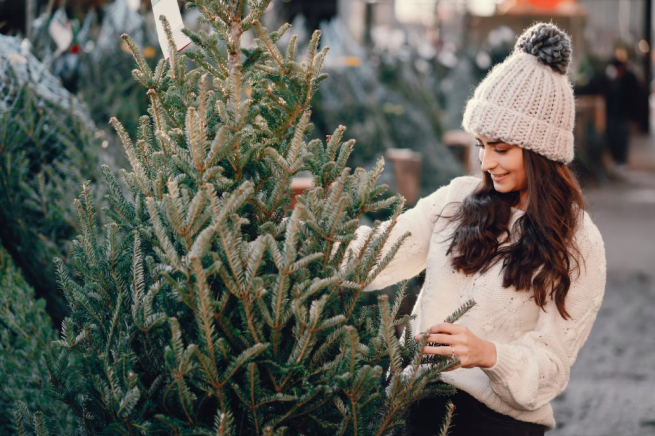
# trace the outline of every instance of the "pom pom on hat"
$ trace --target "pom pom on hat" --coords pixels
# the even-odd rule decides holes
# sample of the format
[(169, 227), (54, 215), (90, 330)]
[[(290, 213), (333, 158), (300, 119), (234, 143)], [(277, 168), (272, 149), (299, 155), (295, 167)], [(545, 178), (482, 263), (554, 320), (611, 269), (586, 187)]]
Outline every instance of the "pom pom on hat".
[(561, 74), (566, 74), (571, 58), (571, 41), (569, 36), (552, 23), (538, 23), (527, 29), (523, 33), (518, 39), (515, 47), (515, 51), (522, 51), (534, 55), (542, 63), (549, 66), (555, 71)]

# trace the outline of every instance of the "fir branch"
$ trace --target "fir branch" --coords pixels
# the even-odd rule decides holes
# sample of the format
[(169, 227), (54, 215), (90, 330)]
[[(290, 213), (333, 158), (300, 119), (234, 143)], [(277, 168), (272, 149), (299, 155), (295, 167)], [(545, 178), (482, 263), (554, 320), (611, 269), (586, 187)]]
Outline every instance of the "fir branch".
[(476, 305), (476, 303), (473, 299), (469, 299), (458, 308), (454, 313), (447, 317), (444, 322), (449, 323), (453, 323), (460, 319), (463, 315)]
[(122, 34), (121, 38), (126, 44), (129, 50), (138, 66), (140, 70), (145, 76), (146, 82), (145, 86), (149, 88), (151, 87), (152, 76), (153, 74), (144, 56), (142, 51), (130, 37), (130, 36), (126, 34)]
[(216, 413), (214, 424), (214, 436), (235, 436), (234, 423), (234, 419), (232, 413), (229, 411), (226, 412), (220, 409)]
[(242, 21), (241, 26), (242, 31), (245, 32), (251, 29), (254, 25), (263, 15), (270, 4), (272, 0), (261, 0), (251, 5), (252, 10), (250, 12)]
[(455, 407), (452, 401), (448, 401), (446, 405), (446, 414), (442, 421), (442, 425), (439, 432), (439, 436), (448, 436), (452, 421), (452, 419), (455, 409)]
[(167, 18), (165, 15), (160, 15), (158, 18), (161, 22), (165, 33), (168, 45), (169, 51), (170, 72), (172, 79), (177, 81), (178, 85), (181, 85), (183, 78), (182, 71), (180, 71), (181, 64), (179, 63), (177, 46), (173, 37), (171, 28)]
[(140, 246), (142, 246), (138, 232), (134, 232), (134, 249), (132, 273), (133, 273), (133, 293), (132, 298), (137, 310), (140, 308), (145, 296), (145, 282), (143, 266), (143, 260)]
[(277, 65), (283, 74), (287, 74), (288, 70), (285, 66), (283, 62), (284, 57), (277, 47), (274, 42), (271, 38), (270, 33), (258, 20), (254, 20), (252, 24), (257, 34), (263, 43), (271, 57)]

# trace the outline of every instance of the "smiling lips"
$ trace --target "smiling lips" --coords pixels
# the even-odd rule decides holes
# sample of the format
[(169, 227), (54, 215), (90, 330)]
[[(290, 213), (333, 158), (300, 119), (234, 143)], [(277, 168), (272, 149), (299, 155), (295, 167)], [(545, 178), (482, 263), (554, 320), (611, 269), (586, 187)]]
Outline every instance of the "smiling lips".
[(510, 173), (506, 173), (502, 174), (490, 174), (493, 180), (493, 181), (497, 181), (497, 182), (502, 180)]

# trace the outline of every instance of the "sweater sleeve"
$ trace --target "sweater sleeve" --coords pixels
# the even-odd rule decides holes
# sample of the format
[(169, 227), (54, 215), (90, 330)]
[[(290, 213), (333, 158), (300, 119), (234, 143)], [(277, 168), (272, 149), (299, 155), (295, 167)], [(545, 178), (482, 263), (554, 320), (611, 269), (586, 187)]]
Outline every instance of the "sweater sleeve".
[(568, 321), (562, 318), (552, 300), (548, 302), (545, 312), (541, 311), (535, 330), (527, 333), (509, 343), (494, 343), (497, 351), (497, 360), (495, 366), (482, 369), (488, 375), (493, 391), (508, 404), (519, 410), (529, 411), (538, 409), (551, 401), (565, 389), (570, 377), (570, 369), (589, 334), (600, 307), (604, 293), (606, 280), (606, 263), (603, 242), (599, 232), (589, 219), (585, 219), (585, 224), (588, 228), (578, 243), (583, 260), (580, 266), (580, 272), (572, 283), (566, 298), (566, 309), (571, 317)]
[[(407, 232), (412, 233), (403, 243), (392, 260), (387, 266), (364, 290), (369, 291), (378, 290), (415, 276), (426, 268), (429, 245), (434, 227), (444, 208), (449, 202), (460, 201), (479, 183), (479, 179), (472, 177), (457, 177), (449, 185), (442, 187), (430, 195), (419, 200), (415, 207), (402, 213), (399, 217), (384, 246), (380, 258), (384, 258), (390, 249), (399, 238)], [(372, 228), (365, 226), (360, 226), (357, 231), (355, 240), (348, 246), (358, 253)], [(391, 222), (386, 221), (380, 225), (378, 232), (383, 232)]]

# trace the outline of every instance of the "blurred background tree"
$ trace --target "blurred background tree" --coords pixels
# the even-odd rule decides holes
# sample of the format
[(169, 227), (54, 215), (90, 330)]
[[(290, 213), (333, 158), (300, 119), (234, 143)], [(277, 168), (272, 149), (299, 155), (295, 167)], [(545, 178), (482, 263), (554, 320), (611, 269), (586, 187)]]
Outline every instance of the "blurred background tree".
[(0, 245), (0, 329), (0, 377), (3, 381), (0, 385), (0, 434), (7, 435), (17, 434), (14, 416), (17, 404), (22, 403), (39, 410), (48, 418), (49, 424), (59, 432), (68, 433), (72, 430), (72, 418), (67, 408), (50, 396), (48, 386), (50, 382), (48, 372), (55, 367), (42, 361), (43, 353), (51, 357), (52, 343), (57, 337), (45, 308), (45, 300), (36, 298), (33, 289), (26, 281), (7, 251)]
[(83, 107), (16, 38), (0, 35), (0, 106), (0, 187), (0, 241), (12, 256), (17, 266), (21, 268), (26, 279), (34, 288), (37, 296), (47, 301), (47, 309), (57, 326), (67, 312), (65, 301), (57, 289), (52, 259), (57, 256), (67, 260), (70, 252), (70, 241), (79, 230), (71, 204), (84, 181), (98, 179), (98, 154), (99, 142), (96, 128)]

